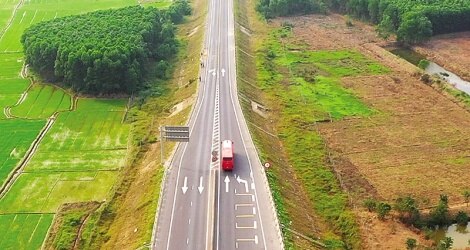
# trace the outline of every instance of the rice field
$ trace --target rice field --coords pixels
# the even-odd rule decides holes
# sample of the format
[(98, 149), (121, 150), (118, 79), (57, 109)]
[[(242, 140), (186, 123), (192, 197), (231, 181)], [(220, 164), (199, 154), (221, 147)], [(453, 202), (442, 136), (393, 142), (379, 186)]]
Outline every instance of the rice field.
[(29, 81), (20, 77), (20, 73), (23, 63), (23, 57), (22, 53), (0, 53), (0, 107), (2, 111), (0, 114), (0, 119), (6, 118), (3, 110), (5, 106), (13, 105), (17, 102), (20, 97), (21, 93), (25, 91), (29, 85)]
[(0, 202), (0, 214), (13, 213), (56, 213), (61, 204), (66, 203), (85, 201), (101, 201), (106, 198), (116, 180), (118, 171), (97, 171), (75, 172), (65, 172), (48, 172), (26, 173), (22, 174), (4, 198)]
[[(137, 4), (137, 0), (85, 0), (81, 1), (65, 0), (34, 0), (24, 1), (15, 12), (14, 8), (21, 1), (17, 0), (0, 0), (0, 110), (0, 132), (0, 184), (2, 184), (24, 155), (50, 116), (56, 111), (60, 112), (51, 128), (42, 140), (33, 157), (28, 163), (23, 172), (0, 202), (0, 249), (39, 249), (42, 244), (56, 212), (60, 205), (67, 202), (100, 201), (107, 198), (126, 159), (129, 126), (122, 123), (125, 110), (126, 100), (80, 99), (77, 103), (76, 110), (70, 111), (72, 101), (70, 95), (62, 90), (48, 85), (35, 85), (28, 89), (30, 83), (28, 79), (23, 79), (20, 75), (24, 62), (20, 37), (26, 28), (36, 23), (67, 15), (83, 13), (99, 9), (116, 8)], [(170, 1), (155, 1), (144, 4), (160, 7), (169, 5)], [(5, 108), (8, 106), (12, 108), (8, 111), (12, 117), (8, 119)]]
[(34, 119), (45, 119), (51, 116), (54, 112), (63, 111), (68, 111), (71, 106), (71, 96), (62, 90), (58, 88), (48, 85), (34, 85), (27, 93), (22, 102), (17, 106), (11, 108), (11, 114), (16, 117)]
[(127, 148), (127, 136), (129, 132), (129, 126), (121, 123), (124, 115), (125, 100), (109, 100), (87, 99), (80, 99), (77, 104), (77, 111), (67, 112), (59, 115), (54, 125), (44, 139), (31, 161), (25, 169), (26, 172), (58, 171), (113, 170), (118, 169), (124, 165)]
[(2, 185), (8, 176), (23, 157), (34, 139), (35, 139), (41, 129), (44, 125), (46, 121), (34, 121), (12, 120), (0, 120), (0, 141), (0, 185)]
[(0, 215), (0, 237), (0, 249), (39, 249), (44, 241), (44, 238), (53, 220), (53, 214), (7, 214), (5, 215)]

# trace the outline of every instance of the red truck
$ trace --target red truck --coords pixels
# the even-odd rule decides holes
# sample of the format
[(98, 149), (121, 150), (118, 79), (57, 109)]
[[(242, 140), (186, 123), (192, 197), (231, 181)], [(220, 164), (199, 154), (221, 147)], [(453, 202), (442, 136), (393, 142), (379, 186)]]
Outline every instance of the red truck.
[(234, 159), (233, 146), (233, 142), (229, 140), (224, 140), (222, 143), (222, 160), (221, 165), (222, 163), (222, 169), (226, 171), (232, 171), (234, 166)]

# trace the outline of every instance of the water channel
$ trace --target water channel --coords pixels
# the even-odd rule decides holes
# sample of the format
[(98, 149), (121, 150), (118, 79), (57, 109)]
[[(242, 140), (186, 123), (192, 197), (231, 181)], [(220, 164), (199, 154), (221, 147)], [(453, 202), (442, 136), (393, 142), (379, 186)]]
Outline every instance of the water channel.
[[(452, 249), (470, 249), (470, 223), (465, 226), (458, 226), (457, 224), (453, 224), (446, 228), (438, 228), (432, 233), (431, 237), (435, 242), (439, 242), (441, 240), (445, 237), (451, 237), (453, 240), (453, 244)], [(429, 60), (429, 65), (423, 70), (430, 75), (439, 75), (439, 77), (443, 79), (456, 88), (470, 95), (470, 82), (464, 80), (455, 74), (447, 70), (435, 63)], [(424, 56), (410, 49), (404, 48), (389, 48), (388, 50), (392, 53), (406, 60), (415, 65), (418, 65), (421, 60), (426, 59)]]
[(426, 67), (425, 71), (429, 74), (437, 74), (456, 88), (470, 95), (470, 82), (464, 80), (460, 78), (460, 77), (449, 71), (448, 71), (437, 64), (433, 62), (430, 62), (428, 66)]
[[(431, 75), (439, 75), (443, 79), (456, 88), (470, 95), (470, 82), (466, 81), (462, 79), (457, 75), (447, 70), (435, 63), (429, 60), (429, 65), (425, 68), (425, 72)], [(421, 60), (426, 59), (424, 56), (410, 49), (404, 48), (392, 48), (388, 50), (398, 56), (414, 64), (414, 65), (418, 65)]]

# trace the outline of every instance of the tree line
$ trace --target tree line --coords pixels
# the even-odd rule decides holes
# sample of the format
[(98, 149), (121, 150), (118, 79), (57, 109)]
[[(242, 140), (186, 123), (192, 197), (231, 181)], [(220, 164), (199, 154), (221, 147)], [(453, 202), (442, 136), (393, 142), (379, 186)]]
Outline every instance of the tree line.
[[(390, 204), (386, 202), (381, 202), (370, 198), (363, 200), (363, 205), (371, 212), (376, 212), (379, 219), (384, 220), (389, 216), (397, 218), (406, 225), (414, 227), (424, 231), (425, 237), (428, 239), (436, 227), (444, 227), (456, 222), (459, 226), (467, 226), (470, 219), (466, 212), (459, 211), (453, 217), (449, 210), (449, 199), (447, 195), (441, 193), (438, 203), (425, 216), (421, 214), (418, 201), (410, 195), (399, 197), (395, 200), (394, 204)], [(452, 239), (446, 238), (438, 243), (437, 249), (450, 249), (452, 243)], [(470, 189), (465, 189), (462, 193), (465, 202), (468, 207), (470, 201)], [(406, 243), (408, 249), (412, 249), (416, 248), (416, 240), (412, 239), (408, 239)], [(392, 209), (395, 210), (395, 214), (391, 215)]]
[(146, 66), (149, 62), (156, 61), (158, 66), (164, 66), (163, 71), (168, 67), (168, 60), (174, 56), (178, 48), (178, 42), (175, 36), (175, 23), (183, 21), (183, 16), (191, 13), (191, 8), (186, 0), (176, 0), (169, 9), (164, 11), (153, 8), (145, 8), (138, 6), (92, 12), (80, 15), (69, 16), (39, 23), (32, 26), (23, 33), (21, 40), (25, 51), (26, 63), (46, 80), (59, 83), (76, 91), (92, 94), (132, 93), (140, 87), (146, 74)]
[(386, 37), (392, 33), (396, 33), (398, 41), (409, 43), (418, 43), (427, 40), (433, 35), (470, 30), (470, 0), (366, 0), (329, 0), (329, 5), (333, 10), (349, 13), (359, 18), (370, 21), (378, 26), (379, 34)]
[(260, 0), (257, 5), (257, 10), (267, 18), (272, 18), (278, 16), (283, 16), (325, 12), (328, 9), (342, 13), (347, 13), (361, 19), (366, 20), (378, 25), (378, 31), (381, 36), (386, 37), (392, 34), (396, 34), (398, 41), (409, 43), (418, 43), (427, 40), (433, 35), (470, 30), (470, 0)]

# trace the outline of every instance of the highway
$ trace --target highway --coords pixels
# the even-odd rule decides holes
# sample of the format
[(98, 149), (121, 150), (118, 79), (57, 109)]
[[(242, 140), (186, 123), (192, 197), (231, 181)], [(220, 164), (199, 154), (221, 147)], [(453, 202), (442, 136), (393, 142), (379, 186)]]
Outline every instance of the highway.
[[(173, 249), (177, 250), (190, 249), (265, 249), (274, 250), (283, 248), (279, 227), (263, 168), (259, 160), (239, 104), (237, 95), (233, 0), (208, 0), (209, 5), (205, 34), (204, 49), (201, 55), (201, 81), (199, 85), (198, 96), (189, 121), (190, 133), (190, 141), (180, 143), (168, 168), (156, 222), (154, 227), (152, 249)], [(220, 142), (227, 139), (234, 141), (235, 165), (233, 172), (226, 172), (220, 169)]]

